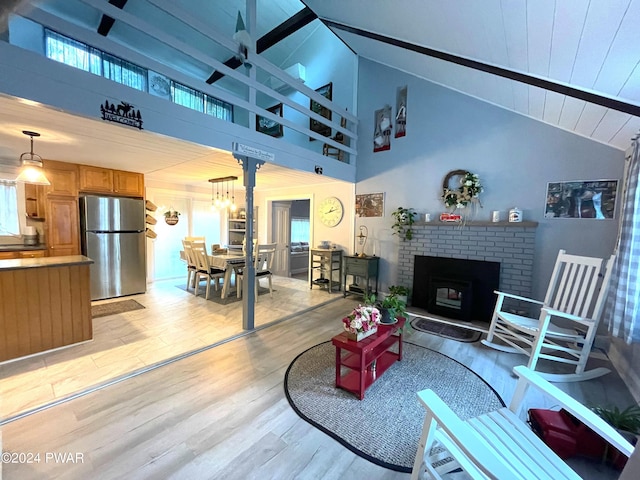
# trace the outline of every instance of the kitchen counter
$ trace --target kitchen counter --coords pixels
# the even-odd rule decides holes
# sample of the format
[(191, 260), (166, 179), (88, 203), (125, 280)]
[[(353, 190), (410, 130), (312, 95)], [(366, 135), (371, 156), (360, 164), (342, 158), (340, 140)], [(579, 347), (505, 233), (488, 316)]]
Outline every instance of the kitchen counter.
[(34, 245), (14, 244), (0, 245), (0, 252), (5, 251), (21, 251), (42, 250), (46, 250), (47, 248), (46, 244), (42, 243)]
[(27, 269), (65, 266), (80, 265), (88, 265), (94, 263), (94, 261), (86, 256), (78, 255), (73, 255), (71, 256), (45, 257), (37, 258), (10, 259), (0, 260), (0, 271), (7, 270)]
[(92, 321), (89, 279), (90, 275), (89, 269), (93, 261), (86, 256), (66, 256), (0, 260), (0, 362), (12, 360), (74, 344), (87, 341), (92, 339)]

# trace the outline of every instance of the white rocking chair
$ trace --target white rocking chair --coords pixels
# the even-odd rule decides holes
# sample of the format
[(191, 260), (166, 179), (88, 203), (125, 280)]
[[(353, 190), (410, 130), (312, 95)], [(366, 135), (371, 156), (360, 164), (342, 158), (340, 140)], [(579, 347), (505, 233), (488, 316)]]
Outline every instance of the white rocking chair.
[[(601, 367), (585, 371), (586, 364), (595, 338), (598, 325), (607, 295), (614, 258), (613, 254), (608, 261), (598, 258), (570, 255), (560, 249), (545, 298), (543, 302), (496, 291), (498, 297), (487, 337), (482, 344), (504, 352), (525, 354), (530, 357), (528, 367), (532, 370), (536, 370), (539, 358), (576, 366), (573, 373), (538, 373), (547, 380), (562, 382), (592, 379), (610, 373), (609, 369)], [(504, 308), (505, 298), (540, 306), (539, 318), (530, 318)], [(495, 343), (495, 339), (499, 339), (507, 345)]]
[[(411, 480), (426, 478), (433, 479), (451, 478), (447, 474), (462, 468), (470, 479), (551, 480), (569, 479), (580, 480), (580, 476), (572, 469), (538, 437), (519, 416), (525, 406), (524, 397), (530, 386), (553, 399), (553, 404), (565, 409), (626, 456), (637, 457), (633, 447), (619, 432), (588, 408), (542, 378), (537, 373), (521, 365), (512, 369), (519, 378), (510, 406), (464, 421), (457, 416), (431, 389), (418, 392), (418, 396), (426, 411), (425, 421), (412, 472)], [(625, 467), (620, 478), (637, 478), (633, 457)]]

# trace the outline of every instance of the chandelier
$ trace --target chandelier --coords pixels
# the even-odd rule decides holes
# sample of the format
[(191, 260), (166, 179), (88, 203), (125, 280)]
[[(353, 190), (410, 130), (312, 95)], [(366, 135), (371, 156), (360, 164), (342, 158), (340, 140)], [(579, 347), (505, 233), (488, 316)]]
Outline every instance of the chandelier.
[[(216, 210), (229, 208), (230, 211), (235, 211), (237, 207), (235, 203), (235, 181), (239, 178), (235, 176), (228, 176), (208, 180), (212, 185), (211, 209)], [(231, 184), (231, 196), (229, 190), (229, 184)]]

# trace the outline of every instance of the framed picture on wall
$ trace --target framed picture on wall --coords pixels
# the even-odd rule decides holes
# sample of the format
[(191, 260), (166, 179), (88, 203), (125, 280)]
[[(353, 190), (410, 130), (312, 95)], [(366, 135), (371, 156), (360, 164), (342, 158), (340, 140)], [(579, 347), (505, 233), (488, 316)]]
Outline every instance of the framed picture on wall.
[[(279, 123), (273, 120), (262, 117), (258, 115), (256, 119), (256, 130), (262, 133), (275, 137), (283, 137), (283, 126)], [(268, 111), (280, 117), (284, 116), (283, 115), (283, 103), (278, 104), (273, 106), (266, 109)]]
[(597, 219), (613, 219), (615, 214), (618, 188), (618, 180), (595, 180), (593, 181), (561, 181), (548, 183), (546, 195), (545, 218), (574, 218)]
[[(310, 118), (310, 130), (319, 134), (327, 137), (331, 136), (331, 127), (317, 120)], [(310, 102), (310, 110), (315, 113), (330, 120), (332, 117), (332, 113), (330, 109), (311, 99)], [(315, 90), (316, 92), (330, 100), (332, 100), (332, 82), (331, 82)], [(310, 141), (316, 140), (314, 138), (310, 137)]]
[(371, 194), (360, 194), (356, 195), (355, 205), (356, 215), (360, 217), (382, 217), (384, 214), (384, 193), (373, 193)]

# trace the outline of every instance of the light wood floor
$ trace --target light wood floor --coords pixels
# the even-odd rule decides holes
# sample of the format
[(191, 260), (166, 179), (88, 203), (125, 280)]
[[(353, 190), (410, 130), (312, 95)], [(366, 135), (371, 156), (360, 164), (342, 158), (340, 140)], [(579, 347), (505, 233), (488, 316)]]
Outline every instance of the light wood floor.
[[(0, 420), (60, 399), (139, 369), (143, 369), (172, 357), (211, 345), (242, 333), (242, 301), (222, 305), (205, 299), (202, 285), (198, 297), (176, 286), (184, 287), (185, 279), (174, 279), (153, 284), (146, 294), (127, 297), (145, 305), (145, 309), (93, 319), (94, 339), (89, 342), (0, 365)], [(310, 289), (306, 281), (275, 276), (273, 295), (261, 294), (256, 305), (255, 324), (258, 327), (336, 298), (339, 294), (330, 295), (317, 287)], [(94, 304), (121, 300), (114, 299)]]
[[(300, 352), (331, 337), (341, 330), (341, 318), (358, 302), (354, 296), (344, 299), (337, 295), (337, 301), (181, 360), (4, 425), (1, 432), (4, 451), (41, 453), (41, 462), (36, 464), (4, 464), (4, 479), (171, 479), (407, 479), (410, 475), (394, 472), (377, 466), (357, 456), (298, 417), (286, 401), (283, 389), (283, 378), (288, 365)], [(462, 343), (414, 331), (407, 334), (407, 340), (439, 351), (466, 365), (487, 380), (508, 404), (516, 381), (510, 374), (512, 366), (523, 363), (523, 357), (501, 353), (476, 343)], [(599, 379), (571, 384), (557, 384), (564, 390), (587, 404), (609, 402), (625, 407), (632, 398), (615, 372)], [(46, 451), (83, 456), (81, 464), (44, 462)], [(177, 324), (190, 322), (189, 308), (173, 308), (170, 319)], [(139, 312), (140, 318), (150, 321), (159, 313), (153, 307)], [(551, 407), (533, 395), (529, 400), (530, 405)]]

